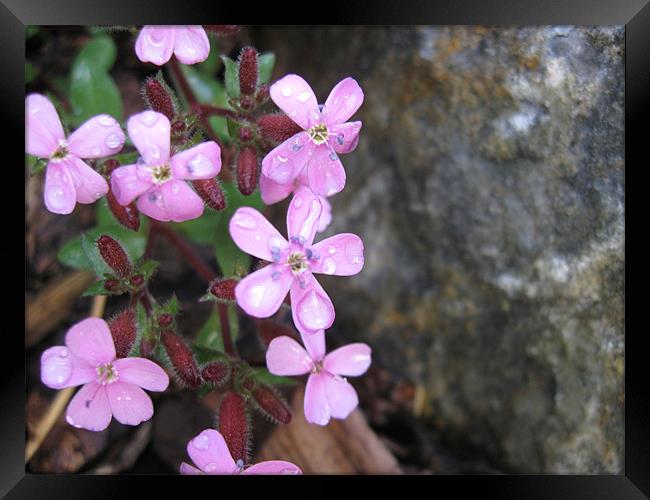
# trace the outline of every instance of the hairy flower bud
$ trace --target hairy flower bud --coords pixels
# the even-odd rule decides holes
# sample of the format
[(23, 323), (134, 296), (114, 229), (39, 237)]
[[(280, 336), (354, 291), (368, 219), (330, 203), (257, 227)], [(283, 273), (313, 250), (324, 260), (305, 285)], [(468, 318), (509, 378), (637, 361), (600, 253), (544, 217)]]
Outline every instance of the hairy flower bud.
[(260, 86), (256, 95), (256, 103), (261, 104), (268, 100), (269, 96), (269, 84), (265, 84)]
[(108, 206), (110, 210), (119, 223), (125, 227), (134, 231), (138, 231), (140, 226), (140, 216), (135, 201), (128, 205), (124, 206), (120, 205), (110, 187), (106, 197)]
[(133, 276), (130, 280), (131, 285), (138, 287), (140, 286), (144, 283), (144, 279), (142, 275), (138, 274), (138, 275)]
[(164, 313), (160, 315), (157, 317), (158, 325), (162, 327), (166, 327), (172, 324), (173, 320), (173, 316), (168, 313)]
[(299, 342), (301, 342), (294, 329), (290, 327), (265, 318), (257, 323), (257, 329), (260, 339), (265, 346), (268, 347), (272, 340), (278, 337), (288, 336)]
[(203, 28), (207, 31), (215, 34), (219, 36), (227, 36), (232, 35), (238, 33), (241, 29), (241, 25), (203, 25)]
[(199, 195), (207, 206), (217, 211), (225, 209), (226, 205), (225, 197), (219, 182), (215, 177), (214, 179), (198, 180), (191, 181)]
[(118, 277), (123, 278), (129, 277), (132, 272), (132, 266), (128, 257), (128, 256), (120, 244), (114, 239), (107, 235), (102, 235), (97, 241), (97, 245), (101, 256), (108, 266), (115, 272)]
[(253, 137), (252, 130), (248, 127), (240, 127), (238, 133), (240, 141), (245, 142), (249, 142)]
[(143, 90), (144, 97), (146, 102), (152, 110), (161, 113), (167, 117), (170, 121), (173, 120), (175, 114), (173, 100), (169, 92), (157, 78), (149, 77), (145, 82)]
[(258, 52), (252, 47), (244, 47), (242, 50), (239, 61), (239, 75), (240, 91), (242, 95), (253, 95), (257, 87), (258, 73)]
[(116, 355), (120, 358), (127, 357), (137, 337), (137, 331), (135, 310), (128, 308), (122, 311), (112, 318), (108, 324), (115, 345)]
[(244, 399), (241, 395), (229, 390), (223, 397), (220, 403), (218, 413), (218, 420), (219, 430), (227, 444), (232, 457), (235, 461), (242, 460), (245, 464), (249, 461), (250, 431), (250, 426), (249, 419)]
[(260, 117), (257, 122), (262, 136), (265, 139), (274, 142), (282, 142), (302, 131), (301, 127), (285, 114), (268, 114)]
[(235, 279), (222, 279), (218, 278), (211, 283), (209, 288), (209, 292), (217, 298), (224, 301), (228, 301), (232, 302), (236, 300), (234, 290), (239, 280)]
[(247, 146), (241, 149), (237, 162), (237, 180), (239, 191), (245, 195), (249, 195), (253, 193), (257, 185), (258, 177), (258, 159), (256, 149)]
[(176, 374), (181, 382), (188, 387), (192, 389), (197, 389), (202, 381), (192, 352), (182, 338), (171, 331), (163, 331), (160, 338)]
[(206, 381), (212, 383), (216, 385), (220, 385), (227, 381), (230, 375), (230, 371), (229, 367), (226, 363), (222, 362), (215, 361), (208, 364), (202, 368), (201, 373), (202, 378)]
[(291, 421), (292, 415), (288, 405), (278, 393), (269, 386), (262, 384), (255, 385), (252, 381), (247, 381), (244, 385), (250, 392), (256, 407), (260, 412), (272, 421), (276, 423), (289, 424)]

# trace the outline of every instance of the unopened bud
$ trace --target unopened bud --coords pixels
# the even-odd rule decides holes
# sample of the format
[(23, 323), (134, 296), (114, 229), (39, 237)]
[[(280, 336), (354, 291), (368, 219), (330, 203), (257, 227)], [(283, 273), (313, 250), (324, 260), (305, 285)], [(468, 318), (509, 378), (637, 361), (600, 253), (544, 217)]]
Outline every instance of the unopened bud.
[(250, 427), (249, 420), (244, 399), (241, 395), (229, 390), (221, 400), (218, 413), (218, 418), (219, 430), (227, 444), (232, 457), (236, 461), (241, 460), (246, 464), (248, 461)]
[(179, 379), (183, 384), (192, 389), (197, 389), (201, 383), (201, 379), (198, 370), (193, 354), (182, 338), (171, 331), (163, 331), (161, 334), (161, 340), (173, 367)]
[(203, 28), (207, 31), (211, 32), (219, 36), (227, 36), (232, 35), (237, 33), (241, 30), (241, 26), (237, 25), (203, 25)]
[(256, 95), (256, 103), (261, 104), (268, 100), (269, 96), (269, 84), (265, 84), (260, 86), (258, 91)]
[(272, 320), (264, 319), (266, 320), (260, 320), (257, 324), (257, 329), (260, 339), (265, 346), (268, 347), (272, 340), (278, 337), (288, 336), (299, 342), (301, 341), (295, 331), (290, 327), (276, 322)]
[(155, 347), (155, 343), (154, 340), (150, 339), (145, 339), (143, 338), (140, 345), (140, 355), (143, 357), (147, 358), (151, 357), (152, 354)]
[(114, 341), (116, 354), (118, 358), (127, 357), (136, 339), (137, 334), (136, 317), (135, 312), (132, 308), (127, 308), (116, 315), (109, 323), (109, 328)]
[(237, 180), (239, 191), (245, 195), (249, 195), (253, 193), (257, 185), (258, 177), (258, 159), (256, 150), (251, 147), (245, 147), (241, 149), (237, 162)]
[(288, 424), (291, 422), (292, 414), (287, 404), (271, 387), (261, 384), (256, 385), (251, 382), (248, 382), (243, 386), (248, 389), (258, 410), (269, 419), (277, 423)]
[(220, 279), (218, 278), (211, 283), (209, 288), (209, 292), (217, 298), (224, 301), (228, 301), (232, 302), (236, 300), (234, 290), (239, 281), (240, 280), (234, 279)]
[(138, 287), (140, 286), (144, 283), (144, 279), (142, 275), (138, 274), (138, 275), (133, 276), (130, 280), (131, 285)]
[(226, 381), (227, 381), (230, 375), (230, 370), (227, 364), (223, 362), (214, 361), (210, 363), (203, 367), (201, 371), (201, 375), (204, 380), (208, 382), (212, 383), (216, 385), (220, 385)]
[(258, 124), (262, 137), (270, 141), (277, 142), (282, 142), (302, 131), (302, 128), (298, 125), (285, 114), (271, 114), (267, 115), (264, 115), (258, 119)]
[(226, 205), (225, 197), (219, 182), (216, 178), (211, 179), (199, 180), (193, 180), (192, 183), (199, 195), (207, 206), (217, 211), (225, 209)]
[(107, 235), (102, 235), (97, 241), (97, 245), (101, 256), (108, 266), (115, 272), (118, 277), (126, 278), (132, 273), (132, 267), (128, 256), (120, 244), (114, 239)]
[(145, 100), (151, 109), (164, 115), (171, 121), (174, 118), (175, 112), (172, 98), (168, 90), (160, 81), (153, 77), (149, 77), (145, 82), (143, 92)]
[(241, 127), (238, 132), (239, 137), (240, 141), (245, 142), (249, 142), (253, 137), (253, 135), (252, 130), (248, 127)]
[(246, 47), (242, 49), (239, 61), (239, 75), (240, 91), (242, 95), (253, 95), (257, 87), (258, 73), (258, 52), (252, 47)]
[(116, 292), (120, 284), (118, 280), (114, 279), (106, 279), (104, 283), (104, 287), (107, 291), (112, 292)]
[(106, 197), (108, 206), (110, 210), (119, 223), (125, 227), (134, 231), (138, 231), (140, 226), (140, 216), (135, 202), (125, 206), (120, 205), (110, 187)]
[(239, 104), (242, 109), (246, 110), (250, 110), (253, 108), (254, 104), (253, 98), (251, 96), (243, 95), (240, 98), (240, 100)]
[(158, 325), (162, 327), (166, 327), (172, 324), (173, 320), (173, 316), (171, 314), (167, 313), (162, 313), (164, 314), (159, 315), (157, 319), (158, 321)]
[(171, 130), (176, 133), (180, 133), (184, 131), (186, 129), (186, 125), (184, 121), (180, 120), (175, 120), (171, 125)]

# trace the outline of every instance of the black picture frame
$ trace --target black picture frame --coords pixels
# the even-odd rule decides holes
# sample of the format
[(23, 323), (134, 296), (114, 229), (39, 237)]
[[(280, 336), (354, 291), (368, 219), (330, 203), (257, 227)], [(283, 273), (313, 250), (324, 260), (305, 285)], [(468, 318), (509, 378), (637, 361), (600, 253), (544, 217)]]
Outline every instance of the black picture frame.
[[(308, 23), (370, 24), (557, 25), (625, 25), (625, 96), (626, 164), (640, 163), (625, 169), (639, 179), (647, 162), (642, 152), (646, 136), (644, 122), (650, 114), (650, 6), (646, 0), (503, 0), (481, 1), (453, 0), (431, 1), (404, 0), (379, 3), (358, 1), (309, 10), (304, 4), (282, 2), (270, 8), (245, 8), (245, 19), (238, 17), (231, 5), (185, 0), (129, 1), (37, 0), (0, 0), (0, 13), (2, 64), (0, 84), (5, 131), (3, 145), (6, 172), (20, 172), (24, 157), (20, 149), (24, 136), (24, 99), (25, 25), (149, 24), (231, 22), (254, 24), (286, 24), (286, 12), (318, 13)], [(650, 497), (650, 406), (646, 381), (650, 380), (643, 340), (647, 334), (642, 327), (643, 296), (631, 293), (632, 284), (642, 288), (647, 273), (641, 266), (642, 241), (629, 230), (631, 225), (640, 234), (642, 222), (635, 223), (633, 217), (626, 217), (625, 292), (626, 359), (625, 382), (625, 466), (623, 475), (593, 476), (580, 475), (428, 476), (390, 477), (386, 476), (346, 477), (254, 478), (251, 483), (259, 487), (260, 481), (288, 481), (278, 491), (294, 491), (301, 495), (318, 481), (318, 493), (370, 486), (406, 493), (404, 481), (416, 483), (427, 494), (448, 497), (442, 491), (452, 491), (456, 498), (469, 492), (484, 498), (567, 499), (640, 499)], [(13, 220), (15, 238), (8, 237), (0, 248), (0, 286), (4, 287), (2, 342), (3, 363), (0, 405), (0, 494), (12, 498), (128, 498), (141, 495), (138, 490), (146, 486), (148, 496), (154, 497), (159, 490), (167, 498), (172, 483), (188, 496), (200, 494), (194, 489), (216, 483), (178, 483), (184, 481), (202, 481), (173, 476), (118, 476), (46, 475), (26, 474), (24, 462), (25, 440), (25, 359), (12, 354), (24, 349), (18, 331), (8, 319), (19, 316), (21, 294), (16, 289), (16, 279), (9, 278), (21, 256), (19, 224)], [(12, 187), (14, 178), (4, 177), (6, 206), (18, 207), (22, 204), (20, 190)], [(628, 183), (632, 193), (643, 189), (642, 182)], [(221, 494), (222, 490), (213, 488), (210, 494)], [(243, 494), (242, 483), (236, 483)]]

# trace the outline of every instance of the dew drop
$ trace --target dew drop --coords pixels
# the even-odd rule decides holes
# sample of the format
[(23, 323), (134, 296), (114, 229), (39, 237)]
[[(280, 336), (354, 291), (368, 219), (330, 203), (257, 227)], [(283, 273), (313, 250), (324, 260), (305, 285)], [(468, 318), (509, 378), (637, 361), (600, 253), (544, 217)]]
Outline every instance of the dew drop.
[(290, 86), (286, 86), (282, 88), (281, 92), (282, 96), (287, 97), (291, 96), (292, 94), (292, 89)]
[(31, 104), (29, 108), (29, 113), (31, 114), (35, 114), (39, 112), (40, 108), (37, 104)]
[(136, 162), (136, 166), (142, 167), (146, 165), (146, 164), (145, 160), (141, 157), (138, 157), (137, 161)]
[(299, 137), (297, 137), (292, 144), (291, 149), (293, 150), (291, 151), (297, 152), (301, 150), (303, 146)]
[(177, 195), (180, 191), (180, 187), (178, 183), (174, 183), (171, 188), (172, 194)]
[(155, 47), (159, 47), (163, 45), (164, 41), (164, 36), (162, 33), (154, 32), (149, 32), (146, 37), (148, 43), (153, 46)]
[(100, 147), (98, 146), (96, 146), (92, 148), (92, 154), (96, 156), (101, 155), (102, 153), (102, 151)]
[(330, 275), (334, 274), (336, 270), (336, 264), (332, 258), (327, 258), (323, 261), (322, 268), (323, 273)]
[(284, 156), (279, 155), (276, 157), (279, 162), (284, 163), (289, 160), (288, 159), (288, 158)]
[(335, 254), (337, 250), (335, 246), (331, 245), (327, 245), (326, 248), (326, 250), (329, 255), (333, 255)]
[(298, 209), (299, 208), (301, 207), (303, 203), (303, 199), (302, 195), (296, 195), (293, 200), (294, 208)]
[(47, 195), (48, 201), (51, 207), (58, 210), (64, 208), (65, 204), (66, 204), (65, 199), (64, 193), (62, 189), (58, 187), (53, 187), (48, 191)]
[(257, 223), (254, 218), (254, 217), (244, 212), (236, 213), (233, 219), (233, 223), (240, 228), (245, 229), (251, 230), (257, 228)]
[(99, 192), (95, 192), (94, 195), (95, 199), (98, 199), (102, 197), (103, 195), (103, 193)]
[(215, 471), (217, 469), (218, 465), (217, 463), (212, 462), (207, 464), (203, 467), (203, 470), (208, 473)]
[(149, 145), (148, 148), (149, 156), (153, 159), (159, 159), (161, 155), (160, 150), (157, 146), (153, 145)]
[(152, 203), (157, 203), (160, 197), (160, 194), (156, 191), (152, 192), (150, 192), (148, 196), (148, 200)]
[(66, 358), (69, 354), (67, 348), (63, 348), (59, 353), (61, 357)]
[(98, 121), (101, 125), (109, 127), (113, 126), (116, 124), (116, 120), (112, 117), (110, 115), (104, 114), (99, 117)]
[(105, 138), (105, 145), (112, 149), (114, 149), (120, 147), (122, 143), (121, 138), (116, 134), (111, 134)]
[(192, 443), (195, 448), (201, 450), (205, 450), (208, 448), (209, 444), (209, 440), (207, 436), (203, 434), (200, 434), (193, 439)]
[(339, 134), (336, 136), (336, 140), (339, 145), (343, 145), (344, 143), (344, 134)]
[(330, 160), (334, 161), (338, 160), (338, 156), (336, 152), (334, 151), (330, 151), (329, 156)]
[(296, 99), (301, 103), (305, 103), (310, 98), (312, 94), (308, 91), (304, 91), (297, 95)]
[(151, 127), (157, 122), (158, 118), (157, 114), (155, 112), (151, 111), (147, 111), (145, 112), (144, 112), (142, 117), (142, 121), (146, 126)]

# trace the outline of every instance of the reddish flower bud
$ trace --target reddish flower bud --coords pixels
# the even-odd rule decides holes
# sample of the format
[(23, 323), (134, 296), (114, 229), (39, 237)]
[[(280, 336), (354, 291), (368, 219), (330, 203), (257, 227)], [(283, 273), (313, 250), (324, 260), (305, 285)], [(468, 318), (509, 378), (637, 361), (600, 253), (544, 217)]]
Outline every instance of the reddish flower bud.
[(191, 389), (197, 389), (201, 382), (199, 371), (191, 351), (182, 338), (171, 331), (163, 331), (161, 334), (161, 340), (176, 374), (181, 382)]
[(142, 275), (138, 274), (138, 275), (133, 276), (130, 280), (131, 285), (138, 287), (140, 286), (144, 283), (144, 279)]
[(260, 104), (264, 103), (269, 97), (269, 84), (265, 84), (260, 86), (258, 91), (256, 95), (256, 101), (259, 105)]
[(239, 75), (240, 91), (242, 95), (253, 95), (257, 86), (258, 74), (258, 52), (252, 47), (246, 47), (242, 49), (239, 60)]
[(242, 95), (239, 103), (240, 107), (245, 110), (250, 110), (253, 108), (254, 104), (253, 98), (250, 96)]
[(283, 336), (289, 336), (298, 342), (302, 342), (293, 328), (276, 322), (272, 320), (266, 319), (264, 320), (260, 320), (257, 324), (257, 329), (259, 337), (263, 344), (267, 347), (273, 339)]
[(164, 313), (157, 317), (158, 325), (162, 327), (166, 327), (172, 324), (173, 320), (173, 316), (168, 313)]
[(112, 213), (119, 223), (125, 227), (134, 231), (138, 231), (140, 226), (140, 217), (135, 201), (126, 206), (120, 205), (110, 187), (106, 197), (108, 206)]
[(146, 102), (151, 109), (157, 112), (164, 114), (170, 121), (173, 120), (175, 114), (173, 102), (172, 98), (168, 90), (160, 81), (153, 77), (149, 77), (145, 82), (143, 90), (143, 94)]
[(126, 278), (132, 273), (132, 267), (128, 256), (120, 244), (114, 239), (107, 235), (102, 235), (97, 241), (97, 245), (101, 256), (108, 266), (115, 272), (118, 277)]
[(146, 357), (147, 358), (151, 357), (151, 353), (152, 354), (155, 347), (155, 342), (151, 339), (142, 339), (140, 346), (140, 353), (142, 357)]
[(257, 185), (258, 177), (258, 159), (256, 150), (251, 147), (245, 147), (241, 149), (237, 162), (237, 180), (239, 191), (245, 195), (249, 195), (253, 193)]
[(118, 280), (114, 279), (106, 279), (104, 283), (104, 287), (107, 291), (112, 292), (117, 291), (119, 284), (120, 284)]
[(206, 31), (211, 32), (219, 36), (227, 36), (232, 35), (237, 33), (241, 30), (241, 26), (237, 25), (203, 25), (203, 27)]
[(264, 415), (275, 423), (290, 424), (292, 415), (288, 405), (271, 387), (261, 384), (256, 385), (251, 381), (247, 381), (243, 386), (249, 390), (257, 409)]
[(225, 196), (221, 188), (219, 181), (215, 178), (211, 179), (191, 181), (194, 187), (195, 187), (196, 191), (203, 200), (206, 205), (217, 211), (225, 209), (226, 205)]
[(298, 125), (285, 114), (271, 114), (267, 115), (264, 115), (258, 119), (258, 123), (262, 137), (270, 141), (278, 142), (282, 142), (302, 131), (301, 127)]
[(181, 120), (175, 120), (171, 125), (171, 130), (176, 133), (180, 133), (184, 131), (186, 127), (186, 124)]
[(203, 367), (201, 371), (201, 375), (204, 380), (208, 382), (212, 383), (216, 385), (220, 385), (228, 379), (230, 374), (230, 370), (227, 364), (223, 362), (212, 362)]
[(211, 283), (208, 291), (218, 299), (225, 301), (236, 301), (234, 290), (239, 280), (235, 279), (220, 279), (218, 278)]
[(236, 461), (241, 460), (246, 464), (248, 461), (250, 425), (244, 399), (241, 395), (229, 390), (224, 396), (221, 401), (218, 412), (218, 418), (219, 430), (227, 444), (232, 457)]
[(241, 127), (238, 132), (240, 141), (245, 142), (246, 142), (250, 141), (253, 137), (252, 130), (248, 127)]
[(116, 355), (120, 358), (127, 357), (136, 339), (137, 334), (136, 317), (135, 312), (132, 308), (127, 308), (112, 318), (108, 324), (115, 345)]
[(110, 176), (115, 169), (120, 166), (120, 162), (114, 159), (110, 159), (105, 161), (103, 165), (104, 169), (104, 175), (109, 176)]

